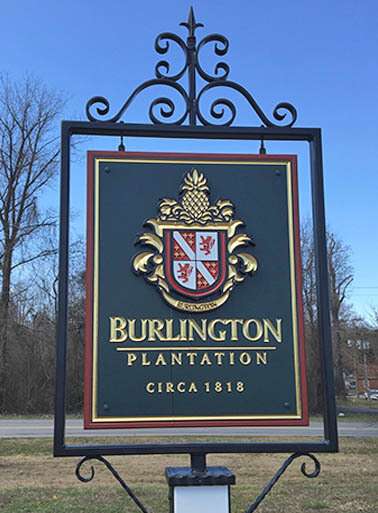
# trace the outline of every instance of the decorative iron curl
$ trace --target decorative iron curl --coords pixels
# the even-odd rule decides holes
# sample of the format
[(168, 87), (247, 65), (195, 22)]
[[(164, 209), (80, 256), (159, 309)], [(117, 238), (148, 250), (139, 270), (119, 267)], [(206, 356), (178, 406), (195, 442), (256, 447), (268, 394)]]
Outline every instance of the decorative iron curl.
[[(287, 102), (281, 102), (274, 109), (272, 115), (273, 120), (267, 116), (250, 93), (241, 85), (228, 79), (230, 72), (230, 66), (224, 61), (217, 62), (212, 73), (205, 71), (200, 62), (200, 55), (202, 50), (206, 45), (214, 43), (214, 51), (217, 56), (221, 57), (227, 54), (229, 47), (229, 40), (221, 34), (216, 33), (205, 36), (197, 45), (195, 31), (204, 25), (196, 22), (193, 9), (190, 8), (188, 20), (179, 24), (188, 30), (188, 36), (186, 42), (176, 34), (169, 32), (164, 32), (157, 36), (155, 43), (155, 50), (160, 56), (168, 53), (172, 43), (176, 44), (184, 53), (184, 63), (177, 73), (171, 72), (171, 65), (167, 59), (159, 60), (155, 67), (155, 79), (149, 80), (143, 83), (135, 89), (117, 113), (111, 117), (107, 117), (110, 111), (110, 103), (108, 99), (102, 96), (95, 96), (86, 103), (86, 114), (88, 119), (93, 122), (119, 122), (135, 98), (144, 90), (153, 85), (163, 85), (175, 89), (183, 99), (185, 104), (185, 111), (176, 121), (172, 121), (176, 108), (174, 101), (166, 97), (162, 97), (152, 100), (149, 109), (149, 119), (154, 124), (183, 125), (189, 117), (189, 125), (194, 126), (199, 122), (203, 125), (228, 127), (232, 125), (236, 117), (237, 111), (233, 101), (226, 98), (218, 98), (210, 105), (210, 119), (203, 114), (200, 109), (200, 101), (204, 93), (215, 87), (224, 87), (233, 89), (240, 93), (247, 101), (263, 125), (267, 127), (292, 127), (297, 119), (297, 112), (294, 106)], [(196, 92), (197, 88), (196, 81), (198, 76), (207, 83), (197, 96)], [(188, 86), (187, 90), (177, 82), (187, 74), (188, 78)], [(160, 118), (153, 113), (160, 106)]]
[(308, 478), (316, 478), (320, 473), (321, 469), (321, 465), (319, 461), (313, 454), (307, 453), (294, 453), (288, 457), (273, 477), (265, 486), (261, 492), (252, 504), (246, 509), (245, 513), (253, 513), (258, 507), (261, 503), (266, 497), (290, 465), (297, 459), (301, 457), (306, 457), (311, 459), (314, 464), (314, 470), (311, 472), (307, 471), (306, 466), (306, 462), (302, 463), (301, 467), (301, 471), (304, 476)]
[[(220, 80), (227, 79), (230, 71), (229, 65), (225, 62), (220, 62), (216, 64), (213, 75), (208, 74), (210, 73), (205, 72), (200, 63), (199, 59), (199, 55), (202, 48), (208, 44), (214, 42), (214, 50), (216, 55), (221, 56), (225, 55), (228, 51), (229, 46), (229, 42), (227, 38), (222, 35), (218, 34), (212, 34), (203, 38), (198, 45), (197, 50), (197, 57), (196, 68), (201, 78), (209, 82)], [(223, 71), (223, 74), (220, 73)]]
[[(297, 112), (294, 106), (291, 104), (287, 102), (281, 102), (274, 108), (273, 115), (276, 120), (281, 121), (286, 118), (287, 112), (289, 112), (290, 114), (292, 119), (290, 123), (287, 125), (283, 125), (290, 127), (296, 122), (297, 118)], [(288, 111), (286, 112), (280, 114), (280, 110)]]
[(170, 68), (170, 64), (167, 60), (162, 60), (157, 63), (155, 67), (155, 76), (158, 78), (166, 78), (175, 81), (179, 80), (184, 74), (188, 67), (188, 59), (187, 48), (185, 43), (180, 37), (175, 34), (167, 32), (164, 32), (157, 36), (155, 43), (155, 49), (157, 53), (161, 54), (165, 54), (169, 51), (170, 45), (170, 41), (174, 42), (181, 48), (184, 53), (185, 58), (185, 62), (183, 66), (180, 71), (175, 74), (169, 75)]
[[(214, 123), (207, 119), (201, 112), (200, 106), (199, 102), (203, 92), (202, 90), (198, 97), (197, 102), (197, 114), (199, 121), (205, 126), (212, 126), (216, 125), (221, 126), (231, 126), (235, 118), (237, 113), (236, 108), (234, 104), (231, 100), (224, 98), (219, 98), (213, 101), (210, 107), (210, 114), (213, 119), (221, 120), (225, 117), (226, 113), (225, 106), (228, 110), (230, 115), (228, 119), (222, 123)], [(215, 86), (215, 83), (211, 84)]]
[[(217, 87), (229, 88), (235, 90), (245, 98), (263, 124), (268, 127), (274, 127), (278, 126), (287, 127), (291, 127), (295, 122), (297, 118), (297, 112), (294, 106), (286, 102), (279, 103), (275, 108), (273, 112), (273, 117), (280, 121), (284, 120), (289, 112), (291, 118), (288, 123), (279, 125), (272, 122), (266, 115), (253, 97), (244, 87), (237, 83), (229, 80), (218, 80), (209, 83), (202, 88), (197, 98), (197, 114), (199, 119), (202, 124), (207, 125), (231, 126), (236, 116), (236, 108), (234, 104), (231, 100), (223, 98), (218, 99), (213, 102), (210, 108), (210, 113), (213, 118), (222, 119), (225, 113), (223, 108), (220, 113), (216, 113), (215, 108), (221, 105), (226, 105), (230, 110), (232, 114), (230, 118), (223, 123), (214, 123), (202, 115), (200, 107), (200, 100), (204, 93)], [(281, 110), (286, 110), (286, 112), (280, 113)]]
[(90, 475), (88, 476), (83, 475), (82, 470), (83, 465), (90, 461), (97, 461), (105, 465), (106, 467), (111, 473), (135, 504), (142, 513), (151, 513), (141, 502), (138, 498), (119, 474), (116, 469), (112, 466), (108, 460), (101, 456), (86, 456), (77, 464), (75, 472), (76, 477), (82, 482), (87, 483), (93, 480), (95, 476), (95, 469), (93, 465), (91, 465), (90, 470)]
[[(112, 117), (104, 120), (102, 118), (108, 114), (110, 109), (110, 103), (107, 98), (99, 96), (94, 97), (89, 100), (86, 106), (86, 112), (87, 116), (90, 121), (99, 121), (116, 122), (120, 121), (124, 113), (126, 112), (133, 101), (141, 92), (150, 87), (158, 85), (166, 86), (176, 90), (180, 95), (184, 101), (185, 106), (185, 110), (183, 114), (178, 120), (171, 122), (165, 122), (159, 119), (154, 115), (153, 110), (156, 106), (160, 105), (160, 115), (165, 118), (170, 118), (174, 115), (176, 108), (175, 103), (170, 99), (166, 97), (160, 97), (152, 101), (149, 108), (149, 116), (151, 121), (155, 124), (163, 123), (168, 124), (181, 125), (185, 120), (189, 111), (189, 99), (187, 93), (182, 85), (169, 79), (163, 78), (152, 79), (145, 82), (136, 88), (125, 102), (119, 111)], [(99, 117), (92, 114), (91, 109), (95, 108)], [(164, 105), (166, 108), (164, 111)]]

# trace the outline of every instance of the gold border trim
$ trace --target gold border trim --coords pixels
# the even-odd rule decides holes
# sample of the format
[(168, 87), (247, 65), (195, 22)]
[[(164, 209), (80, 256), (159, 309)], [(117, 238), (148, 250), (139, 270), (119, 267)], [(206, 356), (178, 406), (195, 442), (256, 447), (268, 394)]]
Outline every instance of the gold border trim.
[[(92, 363), (92, 423), (129, 422), (168, 422), (181, 421), (252, 420), (293, 420), (302, 418), (302, 410), (300, 380), (297, 305), (294, 236), (293, 203), (292, 178), (292, 170), (291, 161), (284, 160), (268, 161), (213, 160), (161, 159), (149, 159), (127, 158), (118, 159), (98, 157), (94, 156), (94, 224), (93, 228), (94, 236), (94, 266), (93, 289), (93, 345), (92, 350), (93, 354)], [(99, 244), (99, 221), (100, 217), (99, 206), (99, 166), (101, 162), (165, 163), (174, 164), (184, 163), (195, 164), (218, 164), (257, 165), (286, 165), (288, 212), (289, 244), (290, 264), (291, 299), (293, 327), (293, 352), (297, 411), (295, 415), (270, 415), (210, 416), (142, 417), (97, 417), (97, 393), (98, 389), (97, 378), (98, 350), (98, 294), (99, 286), (98, 282), (99, 262), (98, 248)]]
[(135, 422), (171, 422), (194, 421), (215, 421), (220, 420), (224, 421), (245, 420), (292, 420), (301, 419), (301, 416), (297, 415), (289, 416), (260, 416), (257, 415), (253, 416), (214, 416), (208, 417), (204, 416), (198, 417), (137, 417), (109, 417), (103, 418), (97, 417), (96, 419), (92, 419), (91, 422), (100, 424), (118, 422), (130, 423)]

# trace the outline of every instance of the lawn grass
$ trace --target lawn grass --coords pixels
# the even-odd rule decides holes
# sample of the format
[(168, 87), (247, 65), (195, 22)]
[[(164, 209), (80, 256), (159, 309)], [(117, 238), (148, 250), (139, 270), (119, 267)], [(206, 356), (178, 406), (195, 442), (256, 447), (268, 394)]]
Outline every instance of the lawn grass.
[[(41, 413), (34, 413), (32, 414), (0, 414), (0, 420), (22, 420), (26, 419), (49, 420), (54, 421), (54, 413), (48, 413), (45, 414)], [(82, 419), (82, 413), (65, 414), (67, 419)]]
[(356, 398), (352, 397), (354, 398), (349, 398), (345, 400), (338, 400), (337, 403), (338, 406), (345, 406), (367, 408), (375, 410), (377, 410), (377, 414), (378, 412), (378, 401), (374, 400), (369, 400), (360, 398)]
[[(337, 420), (338, 423), (361, 423), (373, 425), (378, 423), (378, 410), (374, 410), (374, 413), (369, 414), (351, 413), (347, 412), (342, 415), (338, 415)], [(377, 412), (375, 415), (375, 411)], [(321, 420), (323, 419), (318, 419)]]
[[(74, 473), (77, 458), (52, 458), (51, 453), (51, 439), (0, 439), (0, 512), (5, 513), (110, 513), (137, 513), (137, 509), (104, 467), (96, 463), (96, 477), (88, 484), (78, 482)], [(378, 438), (341, 438), (341, 453), (319, 455), (323, 470), (317, 479), (307, 479), (300, 472), (300, 461), (295, 461), (257, 511), (264, 513), (378, 513)], [(146, 505), (155, 513), (168, 513), (167, 486), (164, 476), (164, 469), (168, 466), (187, 466), (189, 457), (178, 455), (162, 455), (158, 456), (139, 456), (113, 457), (109, 459)], [(232, 513), (242, 513), (285, 459), (285, 455), (215, 455), (207, 457), (209, 465), (225, 465), (236, 474), (237, 483), (232, 489)]]

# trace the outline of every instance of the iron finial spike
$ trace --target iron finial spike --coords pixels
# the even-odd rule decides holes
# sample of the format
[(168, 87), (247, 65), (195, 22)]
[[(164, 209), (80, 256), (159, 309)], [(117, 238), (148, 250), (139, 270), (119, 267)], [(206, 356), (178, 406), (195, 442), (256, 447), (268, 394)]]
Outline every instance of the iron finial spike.
[(195, 23), (195, 17), (194, 13), (193, 6), (191, 6), (189, 12), (188, 18), (188, 22), (190, 29), (192, 33), (191, 35), (195, 34), (194, 33), (196, 21)]
[(194, 10), (192, 6), (191, 6), (189, 11), (188, 18), (187, 22), (183, 22), (179, 25), (184, 26), (188, 29), (189, 33), (189, 37), (193, 37), (196, 29), (200, 27), (204, 27), (205, 26), (201, 23), (197, 23), (195, 19)]

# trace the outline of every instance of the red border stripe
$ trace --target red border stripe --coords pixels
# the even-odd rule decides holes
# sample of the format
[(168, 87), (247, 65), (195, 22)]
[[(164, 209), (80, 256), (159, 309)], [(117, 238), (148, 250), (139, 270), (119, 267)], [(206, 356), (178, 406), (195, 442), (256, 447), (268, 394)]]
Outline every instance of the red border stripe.
[[(85, 284), (86, 288), (85, 309), (84, 379), (84, 429), (133, 428), (195, 427), (276, 426), (304, 426), (309, 424), (306, 373), (306, 360), (304, 344), (304, 331), (302, 289), (302, 277), (300, 245), (299, 210), (297, 168), (297, 159), (295, 155), (278, 154), (280, 155), (221, 154), (181, 153), (149, 152), (88, 151), (87, 178), (87, 244)], [(298, 322), (298, 338), (300, 381), (300, 390), (302, 409), (302, 419), (291, 419), (217, 420), (211, 421), (207, 420), (183, 421), (178, 420), (170, 421), (149, 421), (93, 422), (92, 417), (92, 393), (93, 377), (92, 373), (93, 357), (93, 314), (94, 238), (94, 183), (95, 161), (99, 158), (107, 158), (143, 160), (147, 159), (162, 160), (172, 159), (183, 160), (210, 160), (223, 161), (228, 160), (253, 161), (286, 161), (291, 163), (292, 178), (293, 211), (294, 233), (294, 250), (296, 273), (297, 316)]]

